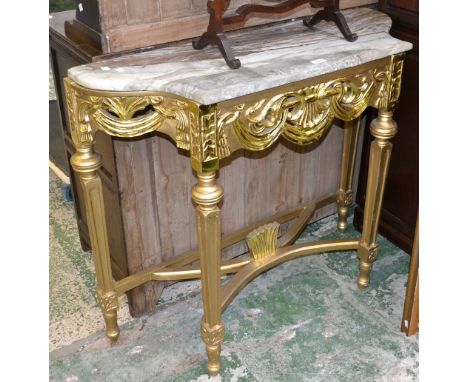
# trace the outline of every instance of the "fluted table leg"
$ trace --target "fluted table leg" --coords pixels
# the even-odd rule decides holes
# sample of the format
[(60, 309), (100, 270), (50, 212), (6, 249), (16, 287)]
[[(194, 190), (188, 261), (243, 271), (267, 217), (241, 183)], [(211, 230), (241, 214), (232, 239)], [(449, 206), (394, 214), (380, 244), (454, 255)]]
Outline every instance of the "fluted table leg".
[(192, 188), (192, 197), (197, 205), (196, 212), (198, 240), (200, 255), (201, 278), (204, 316), (201, 323), (201, 332), (202, 338), (206, 345), (206, 350), (208, 358), (208, 371), (213, 376), (218, 374), (220, 369), (220, 356), (221, 346), (224, 336), (224, 326), (221, 320), (221, 274), (220, 270), (221, 250), (221, 239), (220, 210), (217, 205), (223, 198), (223, 188), (215, 182), (216, 172), (197, 173), (198, 183)]
[(358, 248), (359, 268), (358, 287), (365, 288), (370, 284), (370, 273), (372, 269), (372, 263), (377, 259), (377, 245), (376, 241), (381, 209), (392, 146), (389, 140), (394, 137), (397, 131), (397, 127), (395, 122), (392, 118), (393, 113), (391, 111), (379, 110), (378, 117), (371, 122), (370, 131), (375, 138), (371, 144), (367, 185), (366, 192), (366, 200), (364, 210), (364, 219), (361, 239)]
[(83, 197), (86, 207), (87, 220), (96, 273), (97, 285), (97, 292), (106, 327), (106, 336), (114, 342), (118, 339), (120, 332), (117, 322), (118, 296), (113, 289), (113, 285), (110, 256), (107, 233), (102, 185), (101, 180), (97, 172), (102, 163), (100, 155), (94, 151), (91, 143), (82, 143), (77, 147), (77, 151), (71, 158), (71, 164), (74, 170), (79, 173), (80, 181), (83, 191)]
[(356, 151), (361, 122), (361, 118), (360, 117), (348, 122), (345, 122), (344, 131), (342, 156), (341, 165), (341, 171), (337, 202), (338, 206), (338, 224), (337, 228), (341, 231), (345, 231), (347, 228), (347, 221), (349, 210), (353, 200), (353, 194), (352, 185), (353, 181)]

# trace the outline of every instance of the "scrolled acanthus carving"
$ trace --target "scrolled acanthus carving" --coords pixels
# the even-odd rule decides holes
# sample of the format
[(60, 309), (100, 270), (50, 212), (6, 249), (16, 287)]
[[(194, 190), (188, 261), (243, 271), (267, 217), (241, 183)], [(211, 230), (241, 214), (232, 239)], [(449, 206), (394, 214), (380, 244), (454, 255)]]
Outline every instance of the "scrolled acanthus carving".
[(174, 135), (177, 147), (188, 150), (190, 146), (188, 107), (187, 103), (178, 99), (165, 97), (161, 95), (121, 96), (110, 96), (86, 94), (76, 90), (69, 80), (65, 84), (69, 114), (74, 119), (70, 121), (72, 134), (79, 143), (92, 143), (96, 132), (101, 130), (112, 136), (125, 137), (136, 137), (152, 131), (157, 131), (165, 121), (171, 120), (175, 122), (176, 131)]
[[(252, 105), (239, 104), (229, 110), (221, 111), (218, 120), (218, 133), (220, 137), (225, 136), (227, 129), (232, 129), (241, 147), (251, 150), (257, 151), (265, 149), (275, 142), (281, 135), (293, 143), (301, 145), (309, 144), (320, 139), (335, 117), (347, 121), (357, 118), (369, 104), (374, 88), (379, 80), (373, 76), (373, 70), (348, 78), (343, 78), (279, 94), (272, 97), (262, 99)], [(224, 142), (223, 149), (225, 153), (230, 153), (229, 146)]]
[(118, 294), (114, 291), (109, 291), (106, 293), (101, 292), (103, 291), (98, 291), (98, 297), (101, 308), (104, 312), (110, 312), (114, 310), (118, 309), (119, 305)]
[(349, 207), (352, 205), (353, 199), (353, 194), (352, 190), (339, 190), (338, 197), (338, 204), (341, 206)]
[(377, 258), (377, 253), (378, 249), (377, 245), (374, 244), (369, 247), (368, 256), (368, 261), (370, 262), (374, 262)]
[(206, 345), (211, 346), (215, 346), (221, 343), (224, 337), (224, 325), (222, 324), (217, 325), (213, 327), (210, 327), (207, 323), (203, 322), (201, 324), (201, 332), (202, 338)]
[(374, 70), (373, 76), (380, 84), (380, 88), (373, 103), (373, 106), (380, 110), (385, 110), (392, 111), (396, 108), (400, 95), (404, 61), (404, 54), (401, 54), (392, 56), (390, 64), (383, 70)]

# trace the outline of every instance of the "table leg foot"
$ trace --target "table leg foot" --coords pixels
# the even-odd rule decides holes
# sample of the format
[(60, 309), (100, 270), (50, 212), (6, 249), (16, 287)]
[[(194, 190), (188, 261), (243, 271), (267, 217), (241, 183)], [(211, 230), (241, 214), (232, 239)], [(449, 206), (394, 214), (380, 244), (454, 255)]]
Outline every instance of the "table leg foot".
[(206, 345), (206, 350), (208, 361), (207, 366), (209, 374), (212, 376), (218, 375), (221, 367), (220, 357), (221, 346), (224, 336), (224, 326), (223, 324), (212, 326), (210, 327), (206, 322), (202, 322), (201, 329), (202, 338)]
[(206, 348), (208, 359), (207, 367), (208, 371), (211, 376), (215, 376), (219, 374), (220, 368), (221, 367), (220, 356), (221, 346), (219, 345), (215, 345), (217, 346), (206, 346)]
[(353, 120), (345, 122), (341, 165), (340, 184), (338, 192), (337, 202), (338, 208), (338, 222), (337, 226), (338, 230), (342, 232), (346, 231), (348, 225), (347, 221), (349, 210), (353, 202), (353, 189), (352, 189), (354, 173), (354, 168), (360, 128), (360, 117)]
[(338, 223), (337, 227), (340, 232), (345, 232), (347, 229), (347, 221), (346, 223), (347, 215), (347, 209), (343, 208), (339, 208), (338, 213), (339, 220)]
[(368, 287), (370, 283), (370, 275), (372, 268), (372, 264), (373, 263), (360, 260), (359, 263), (359, 274), (357, 282), (360, 289), (364, 289)]
[(344, 232), (346, 231), (348, 226), (347, 221), (348, 216), (349, 212), (349, 205), (345, 204), (340, 204), (340, 201), (338, 204), (338, 219), (337, 228), (340, 232)]
[(102, 291), (98, 291), (98, 297), (103, 316), (105, 323), (106, 331), (106, 335), (111, 341), (115, 341), (119, 338), (120, 330), (117, 321), (118, 297), (117, 292), (111, 291), (104, 293)]
[(117, 313), (114, 309), (114, 311), (108, 312), (104, 312), (103, 314), (105, 322), (106, 328), (106, 336), (113, 342), (117, 341), (119, 337), (120, 333), (120, 331), (119, 327), (117, 323)]

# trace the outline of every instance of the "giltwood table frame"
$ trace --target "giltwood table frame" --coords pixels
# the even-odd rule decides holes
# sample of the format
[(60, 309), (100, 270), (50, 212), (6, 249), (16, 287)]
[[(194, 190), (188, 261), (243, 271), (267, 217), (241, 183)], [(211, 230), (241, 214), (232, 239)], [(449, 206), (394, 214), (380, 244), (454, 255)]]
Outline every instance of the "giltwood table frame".
[[(356, 250), (359, 260), (358, 287), (368, 287), (373, 263), (377, 256), (376, 238), (384, 187), (392, 146), (390, 142), (398, 130), (391, 116), (399, 97), (404, 55), (399, 54), (357, 66), (214, 104), (203, 105), (175, 95), (158, 92), (114, 92), (86, 89), (66, 77), (65, 82), (69, 122), (76, 152), (71, 159), (72, 168), (79, 174), (84, 196), (96, 271), (98, 297), (106, 325), (106, 335), (115, 342), (120, 334), (117, 322), (118, 296), (150, 280), (181, 280), (201, 278), (204, 315), (201, 321), (201, 336), (206, 345), (209, 373), (214, 376), (219, 372), (221, 343), (224, 336), (224, 326), (221, 320), (222, 312), (245, 285), (262, 272), (291, 259), (329, 251)], [(180, 149), (190, 151), (192, 167), (197, 173), (198, 183), (192, 188), (192, 197), (195, 203), (199, 249), (181, 255), (115, 282), (112, 275), (101, 181), (97, 171), (101, 165), (101, 157), (93, 148), (94, 136), (99, 131), (118, 137), (133, 137), (156, 131), (169, 136)], [(219, 202), (223, 199), (223, 189), (216, 181), (216, 173), (222, 160), (238, 149), (263, 150), (270, 146), (281, 136), (298, 145), (309, 144), (320, 139), (335, 117), (345, 121), (340, 182), (337, 192), (307, 203), (221, 238)], [(369, 106), (378, 108), (378, 116), (371, 124), (370, 130), (375, 139), (371, 147), (363, 230), (360, 239), (339, 239), (300, 244), (292, 244), (310, 220), (315, 210), (333, 202), (338, 204), (338, 230), (346, 231), (348, 210), (352, 202), (352, 180), (361, 113)], [(247, 240), (249, 255), (221, 262), (221, 249), (243, 240)], [(287, 231), (278, 238), (279, 224), (296, 219)], [(222, 289), (221, 274), (236, 273)], [(199, 265), (192, 265), (199, 259)]]

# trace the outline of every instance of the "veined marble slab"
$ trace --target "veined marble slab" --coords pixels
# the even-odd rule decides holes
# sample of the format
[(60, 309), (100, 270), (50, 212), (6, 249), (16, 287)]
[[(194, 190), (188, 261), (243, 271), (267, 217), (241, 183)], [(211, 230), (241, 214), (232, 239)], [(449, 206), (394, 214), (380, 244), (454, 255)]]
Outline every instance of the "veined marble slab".
[(212, 104), (301, 80), (347, 68), (410, 50), (413, 44), (393, 38), (389, 34), (391, 20), (387, 15), (367, 8), (356, 8), (342, 11), (352, 32), (357, 33), (358, 40), (350, 43), (344, 39), (334, 23), (321, 22), (312, 30), (304, 26), (300, 20), (232, 32), (227, 34), (237, 58), (241, 59), (242, 67), (234, 71), (228, 67), (217, 48), (208, 47), (201, 51), (193, 49), (190, 42), (186, 41), (170, 46), (71, 68), (68, 72), (69, 77), (82, 86), (96, 90), (119, 91), (161, 91), (178, 95), (202, 104)]

